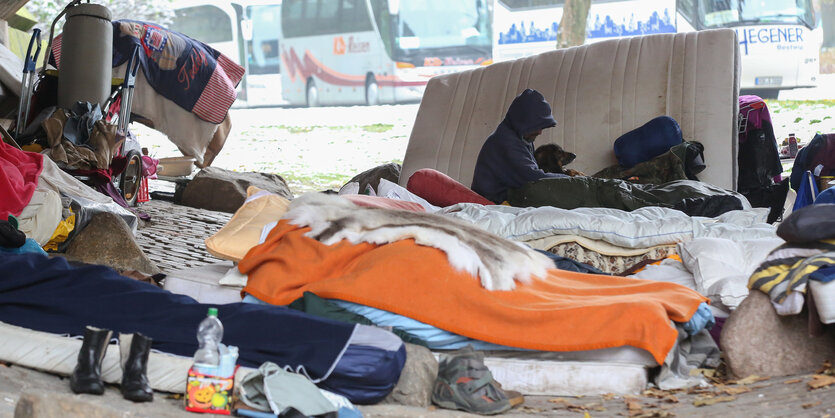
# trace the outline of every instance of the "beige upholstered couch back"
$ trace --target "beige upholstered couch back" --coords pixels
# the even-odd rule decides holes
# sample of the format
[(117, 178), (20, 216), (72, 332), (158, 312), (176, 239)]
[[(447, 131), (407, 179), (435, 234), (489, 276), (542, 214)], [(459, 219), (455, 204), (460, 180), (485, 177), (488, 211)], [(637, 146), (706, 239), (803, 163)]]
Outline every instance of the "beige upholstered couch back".
[(435, 168), (469, 187), (480, 147), (503, 118), (512, 99), (527, 87), (541, 91), (551, 104), (558, 126), (545, 130), (535, 145), (553, 142), (578, 155), (569, 167), (590, 174), (616, 163), (612, 142), (621, 135), (660, 115), (669, 115), (679, 122), (685, 140), (695, 140), (704, 143), (706, 168), (699, 176), (700, 180), (730, 189), (736, 188), (736, 174), (739, 55), (735, 32), (729, 28), (697, 32), (653, 35), (611, 40), (550, 52), (463, 72), (434, 77), (427, 85), (409, 141), (399, 183), (405, 185), (410, 175), (421, 168)]

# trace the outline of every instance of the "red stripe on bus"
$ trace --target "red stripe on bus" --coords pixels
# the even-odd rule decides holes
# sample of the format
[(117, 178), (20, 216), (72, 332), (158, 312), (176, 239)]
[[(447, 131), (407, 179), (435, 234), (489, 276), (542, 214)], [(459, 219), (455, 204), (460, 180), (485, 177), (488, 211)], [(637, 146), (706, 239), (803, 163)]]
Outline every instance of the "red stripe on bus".
[[(365, 85), (365, 75), (358, 76), (341, 73), (325, 66), (313, 57), (309, 51), (305, 51), (303, 60), (298, 57), (294, 49), (290, 48), (289, 54), (286, 50), (282, 53), (282, 60), (291, 80), (295, 82), (297, 77), (303, 80), (315, 75), (318, 78), (327, 83), (339, 86), (352, 86), (356, 87)], [(384, 76), (376, 75), (377, 85), (389, 87), (425, 86), (428, 81), (404, 81), (395, 76)]]

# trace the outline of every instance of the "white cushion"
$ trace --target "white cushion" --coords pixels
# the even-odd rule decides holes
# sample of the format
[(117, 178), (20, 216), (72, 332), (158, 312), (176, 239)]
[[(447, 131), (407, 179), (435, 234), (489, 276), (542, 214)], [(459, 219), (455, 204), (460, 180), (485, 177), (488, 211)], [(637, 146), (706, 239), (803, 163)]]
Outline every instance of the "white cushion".
[(748, 294), (748, 279), (753, 272), (765, 259), (770, 252), (784, 242), (781, 238), (765, 238), (742, 241), (733, 241), (722, 238), (697, 238), (678, 245), (680, 255), (685, 266), (693, 273), (697, 291), (710, 298), (712, 303), (720, 305), (730, 310), (735, 309)]

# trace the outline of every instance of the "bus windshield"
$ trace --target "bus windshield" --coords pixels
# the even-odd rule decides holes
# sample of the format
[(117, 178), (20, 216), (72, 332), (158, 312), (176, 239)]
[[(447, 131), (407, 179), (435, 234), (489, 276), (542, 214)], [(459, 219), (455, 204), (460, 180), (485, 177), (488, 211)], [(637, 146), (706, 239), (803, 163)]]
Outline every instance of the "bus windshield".
[(490, 30), (490, 17), (485, 0), (406, 0), (372, 1), (375, 17), (387, 47), (394, 59), (420, 55), (427, 50), (451, 50), (489, 52), (492, 42)]
[(748, 24), (769, 24), (773, 23), (786, 24), (801, 24), (813, 29), (816, 24), (811, 0), (759, 0), (755, 1), (737, 0), (699, 0), (700, 8), (699, 16), (704, 27), (721, 27), (736, 26)]

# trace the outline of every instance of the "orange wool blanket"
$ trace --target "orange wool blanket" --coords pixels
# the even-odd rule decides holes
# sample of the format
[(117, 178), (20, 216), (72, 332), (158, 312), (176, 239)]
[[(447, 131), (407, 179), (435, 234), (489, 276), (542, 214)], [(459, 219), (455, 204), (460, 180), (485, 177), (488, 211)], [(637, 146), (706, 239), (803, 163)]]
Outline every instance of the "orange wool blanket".
[(249, 276), (245, 292), (261, 300), (278, 305), (287, 305), (309, 291), (323, 298), (339, 299), (369, 306), (406, 316), (457, 334), (502, 345), (545, 351), (579, 351), (628, 345), (646, 349), (660, 365), (676, 341), (677, 332), (669, 320), (683, 322), (690, 319), (705, 298), (696, 292), (678, 284), (572, 272), (554, 269), (544, 278), (535, 278), (529, 284), (519, 283), (513, 291), (489, 291), (483, 288), (477, 278), (451, 267), (444, 252), (434, 248), (417, 245), (410, 239), (383, 245), (342, 241), (329, 247), (304, 235), (310, 228), (300, 228), (283, 219), (271, 232), (264, 243), (251, 249), (239, 265), (240, 272)]

